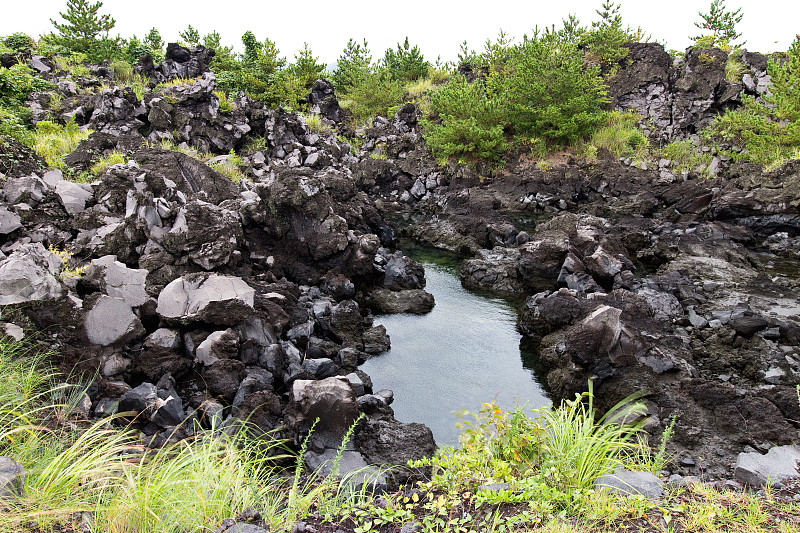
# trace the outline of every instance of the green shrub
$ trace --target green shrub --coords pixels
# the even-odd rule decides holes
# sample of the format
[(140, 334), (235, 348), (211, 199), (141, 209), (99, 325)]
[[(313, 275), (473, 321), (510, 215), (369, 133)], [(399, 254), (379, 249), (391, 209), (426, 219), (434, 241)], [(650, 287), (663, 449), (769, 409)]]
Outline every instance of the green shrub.
[(27, 49), (33, 50), (35, 47), (35, 40), (23, 32), (16, 32), (2, 39), (2, 44), (15, 52), (18, 52)]
[(403, 44), (398, 43), (396, 49), (387, 49), (384, 54), (383, 65), (386, 70), (388, 76), (394, 79), (405, 83), (417, 80), (426, 76), (430, 65), (425, 59), (417, 46), (411, 47), (407, 36)]
[(0, 135), (4, 135), (12, 138), (23, 144), (31, 145), (33, 141), (33, 135), (28, 128), (26, 117), (19, 108), (11, 108), (0, 105)]
[(500, 73), (491, 73), (487, 82), (489, 89), (499, 95), (517, 135), (528, 137), (539, 137), (557, 144), (569, 144), (588, 135), (604, 121), (605, 117), (601, 107), (607, 101), (606, 86), (601, 76), (599, 67), (584, 66), (582, 55), (577, 44), (560, 39), (555, 32), (545, 32), (526, 39), (514, 49), (506, 66)]
[(33, 71), (21, 63), (8, 68), (0, 67), (0, 134), (7, 135), (25, 144), (31, 145), (33, 137), (28, 129), (30, 110), (24, 105), (26, 100), (31, 93), (37, 91), (42, 91), (52, 88), (49, 83), (33, 75)]
[(445, 499), (474, 491), (482, 484), (500, 482), (509, 483), (509, 489), (498, 493), (478, 493), (478, 501), (488, 503), (535, 503), (544, 506), (544, 514), (580, 508), (598, 476), (612, 471), (625, 460), (636, 456), (643, 443), (636, 438), (641, 434), (641, 424), (619, 424), (620, 419), (640, 418), (644, 409), (630, 397), (617, 404), (609, 413), (613, 413), (613, 421), (606, 416), (597, 418), (593, 405), (591, 385), (590, 391), (572, 401), (563, 402), (560, 407), (538, 409), (534, 418), (519, 407), (506, 413), (493, 403), (485, 404), (472, 421), (463, 422), (458, 448), (444, 447), (432, 458), (416, 462), (414, 466), (433, 466), (430, 482), (423, 484), (423, 488), (443, 494)]
[(403, 86), (399, 82), (380, 75), (381, 74), (373, 71), (366, 74), (364, 78), (349, 88), (344, 92), (341, 103), (351, 114), (353, 124), (361, 124), (370, 120), (377, 116), (390, 116), (389, 109), (402, 103), (404, 94)]
[(771, 94), (766, 95), (759, 99), (743, 94), (743, 106), (734, 110), (728, 110), (717, 118), (702, 134), (706, 142), (722, 142), (736, 145), (747, 150), (741, 153), (733, 152), (733, 157), (765, 165), (769, 169), (779, 166), (788, 160), (796, 158), (800, 152), (800, 35), (797, 35), (788, 52), (786, 61), (782, 63), (773, 57), (769, 59), (767, 70), (772, 80)]
[(25, 101), (32, 92), (48, 90), (52, 87), (48, 82), (34, 75), (32, 70), (26, 66), (21, 64), (16, 64), (10, 68), (0, 67), (0, 104), (8, 106), (16, 106), (23, 105)]
[(479, 81), (469, 84), (463, 76), (456, 75), (431, 95), (432, 112), (438, 116), (438, 123), (423, 118), (424, 138), (436, 157), (442, 159), (453, 157), (462, 158), (480, 158), (492, 160), (499, 159), (506, 150), (503, 123), (503, 111), (487, 94), (485, 85)]
[(66, 169), (63, 159), (67, 155), (73, 152), (79, 143), (91, 134), (90, 130), (81, 131), (77, 124), (71, 122), (65, 125), (61, 125), (50, 121), (42, 121), (37, 123), (33, 133), (33, 148), (40, 156), (44, 158), (50, 168)]

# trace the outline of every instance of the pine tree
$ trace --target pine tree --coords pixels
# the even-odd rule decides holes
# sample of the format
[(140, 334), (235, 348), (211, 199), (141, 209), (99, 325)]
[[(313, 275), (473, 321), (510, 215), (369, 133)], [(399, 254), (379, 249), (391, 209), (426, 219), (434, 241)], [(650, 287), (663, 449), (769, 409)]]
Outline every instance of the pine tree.
[(143, 40), (144, 45), (146, 46), (154, 61), (158, 62), (164, 59), (164, 42), (158, 30), (153, 26), (146, 35)]
[[(701, 23), (695, 23), (695, 26), (702, 30), (707, 30), (711, 32), (710, 39), (713, 46), (744, 46), (744, 42), (734, 45), (734, 41), (743, 35), (735, 30), (735, 25), (742, 21), (743, 15), (740, 8), (732, 12), (727, 10), (725, 6), (725, 0), (712, 0), (708, 13), (697, 12), (702, 19)], [(708, 39), (708, 35), (701, 35), (691, 38), (696, 42), (702, 39)]]
[(304, 47), (296, 54), (294, 63), (290, 65), (289, 69), (290, 75), (296, 79), (301, 87), (308, 88), (319, 78), (322, 76), (327, 64), (316, 62), (320, 59), (314, 56), (307, 43), (304, 43)]
[(67, 22), (59, 23), (51, 19), (52, 23), (59, 33), (50, 37), (54, 43), (62, 46), (71, 52), (86, 53), (91, 59), (101, 59), (102, 53), (109, 50), (108, 42), (112, 41), (108, 36), (110, 31), (115, 25), (115, 21), (110, 15), (98, 13), (103, 4), (100, 0), (90, 5), (89, 0), (67, 0), (67, 10), (58, 14)]
[(396, 51), (391, 49), (386, 49), (383, 61), (389, 76), (401, 82), (408, 82), (417, 80), (423, 78), (428, 74), (429, 64), (424, 58), (418, 46), (411, 46), (407, 36), (403, 44), (398, 43)]
[(185, 30), (180, 32), (179, 35), (183, 42), (191, 47), (197, 46), (199, 43), (201, 38), (199, 33), (197, 29), (190, 24)]
[(372, 60), (367, 41), (359, 43), (350, 37), (343, 51), (337, 61), (337, 66), (333, 73), (332, 78), (334, 84), (337, 90), (342, 91), (354, 86), (365, 79), (372, 67)]

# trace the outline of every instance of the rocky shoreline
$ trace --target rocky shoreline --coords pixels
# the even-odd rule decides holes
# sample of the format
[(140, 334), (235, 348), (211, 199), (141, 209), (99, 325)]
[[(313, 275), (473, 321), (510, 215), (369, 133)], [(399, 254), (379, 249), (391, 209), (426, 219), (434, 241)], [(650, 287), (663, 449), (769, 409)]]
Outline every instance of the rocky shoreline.
[[(277, 428), (299, 445), (318, 416), (306, 460), (320, 469), (361, 414), (346, 460), (349, 469), (369, 464), (399, 464), (434, 453), (434, 438), (426, 427), (393, 419), (391, 391), (376, 391), (358, 365), (389, 348), (389, 334), (372, 323), (372, 313), (427, 312), (433, 305), (421, 265), (395, 250), (398, 235), (464, 255), (461, 274), (464, 285), (503, 294), (527, 295), (519, 315), (519, 330), (536, 342), (552, 399), (572, 399), (593, 378), (597, 404), (606, 409), (632, 392), (647, 392), (648, 430), (655, 439), (675, 419), (674, 449), (678, 458), (670, 474), (732, 478), (737, 455), (798, 442), (800, 415), (796, 387), (800, 381), (800, 305), (795, 262), (800, 254), (800, 163), (795, 160), (772, 172), (713, 156), (708, 178), (676, 170), (665, 159), (652, 169), (600, 153), (597, 162), (562, 158), (548, 170), (538, 170), (523, 152), (499, 173), (475, 165), (437, 165), (418, 131), (418, 109), (409, 104), (357, 134), (363, 143), (358, 154), (334, 131), (343, 113), (329, 84), (319, 79), (307, 100), (329, 128), (315, 132), (296, 114), (266, 108), (242, 95), (233, 101), (233, 111), (221, 112), (207, 49), (169, 46), (165, 62), (138, 66), (152, 81), (142, 101), (130, 89), (116, 86), (108, 66), (93, 66), (90, 77), (65, 82), (46, 57), (30, 61), (43, 77), (57, 83), (60, 105), (51, 93), (34, 93), (29, 103), (35, 121), (50, 116), (94, 130), (65, 161), (78, 172), (117, 149), (128, 161), (111, 166), (89, 184), (71, 183), (23, 146), (3, 141), (3, 201), (0, 207), (0, 295), (6, 334), (18, 335), (21, 326), (60, 353), (63, 368), (81, 368), (91, 378), (86, 415), (104, 416), (116, 411), (139, 411), (143, 438), (153, 446), (189, 435), (186, 416), (209, 428), (247, 418), (265, 434)], [(631, 45), (631, 62), (612, 82), (613, 105), (653, 119), (652, 139), (689, 138), (719, 111), (737, 104), (741, 90), (757, 94), (768, 86), (763, 55), (743, 53), (753, 84), (729, 84), (724, 78), (724, 61), (702, 62), (694, 51), (676, 65), (658, 44)], [(159, 147), (163, 139), (212, 152), (222, 162), (234, 148), (242, 155), (245, 178), (238, 184), (187, 154)], [(404, 482), (415, 472), (398, 470), (389, 481), (376, 472), (370, 483)], [(156, 88), (157, 82), (192, 77), (191, 84)], [(69, 276), (78, 265), (89, 265), (83, 276)]]

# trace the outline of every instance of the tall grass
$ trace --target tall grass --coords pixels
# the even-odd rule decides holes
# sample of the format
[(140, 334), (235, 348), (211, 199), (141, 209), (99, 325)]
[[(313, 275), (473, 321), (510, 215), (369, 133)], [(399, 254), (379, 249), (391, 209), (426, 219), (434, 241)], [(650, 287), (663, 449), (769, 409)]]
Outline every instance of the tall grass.
[(240, 513), (249, 507), (257, 508), (273, 527), (286, 526), (279, 511), (284, 498), (282, 485), (275, 477), (268, 450), (258, 446), (245, 451), (244, 433), (240, 431), (233, 435), (205, 433), (162, 449), (122, 469), (109, 499), (97, 515), (97, 524), (101, 530), (116, 533), (135, 531), (169, 532), (178, 530), (187, 531), (200, 531)]
[(116, 150), (114, 150), (106, 155), (101, 157), (98, 161), (91, 165), (90, 170), (90, 174), (93, 176), (98, 176), (108, 170), (108, 168), (116, 164), (125, 163), (127, 162), (127, 157), (122, 153)]
[(73, 122), (63, 125), (48, 121), (37, 122), (33, 135), (34, 150), (45, 160), (50, 168), (65, 169), (64, 157), (73, 152), (81, 141), (89, 137), (91, 130), (82, 130)]
[(579, 143), (578, 150), (583, 152), (586, 157), (591, 158), (596, 157), (598, 150), (602, 148), (607, 150), (617, 157), (629, 157), (633, 159), (643, 159), (648, 156), (649, 142), (646, 136), (638, 129), (637, 124), (643, 118), (637, 113), (628, 109), (628, 111), (613, 111), (607, 114), (607, 122), (595, 131), (588, 142)]
[(275, 461), (289, 457), (282, 453), (283, 442), (269, 437), (252, 438), (247, 422), (209, 430), (191, 428), (195, 436), (156, 450), (146, 450), (138, 441), (138, 433), (114, 417), (91, 423), (77, 416), (69, 405), (53, 405), (52, 397), (66, 397), (58, 386), (53, 385), (56, 375), (42, 367), (43, 356), (38, 354), (27, 344), (4, 338), (0, 340), (0, 453), (13, 457), (25, 466), (25, 497), (4, 504), (5, 510), (0, 515), (0, 531), (21, 531), (34, 521), (42, 531), (70, 524), (75, 513), (88, 513), (93, 520), (92, 530), (114, 533), (146, 532), (150, 533), (197, 532), (206, 531), (249, 508), (257, 509), (271, 528), (286, 529), (315, 506), (329, 506), (338, 499), (335, 484), (311, 477), (304, 481), (302, 459), (298, 459), (294, 480), (284, 474)]
[(29, 344), (18, 342), (8, 337), (1, 337), (0, 342), (0, 453), (22, 444), (37, 433), (36, 423), (38, 422), (48, 390), (48, 386), (51, 382), (52, 373), (43, 369), (42, 362), (43, 357), (30, 348)]
[(633, 402), (634, 398), (628, 398), (616, 405), (605, 415), (596, 421), (591, 382), (590, 389), (584, 396), (565, 402), (557, 409), (539, 411), (542, 421), (547, 430), (542, 445), (544, 458), (542, 470), (549, 470), (556, 486), (563, 489), (589, 489), (600, 475), (612, 472), (620, 463), (623, 452), (629, 452), (643, 445), (635, 438), (641, 430), (641, 424), (617, 423), (622, 419), (638, 418), (645, 412), (641, 405)]

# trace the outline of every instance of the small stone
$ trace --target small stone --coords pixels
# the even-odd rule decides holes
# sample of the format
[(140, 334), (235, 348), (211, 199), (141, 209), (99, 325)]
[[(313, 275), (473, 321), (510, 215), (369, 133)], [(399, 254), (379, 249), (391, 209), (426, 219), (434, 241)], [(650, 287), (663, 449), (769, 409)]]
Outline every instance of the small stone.
[(800, 458), (800, 445), (788, 445), (771, 448), (765, 455), (754, 452), (740, 453), (737, 459), (735, 470), (735, 476), (736, 480), (746, 485), (757, 487), (762, 487), (768, 483), (780, 484), (788, 479), (800, 476), (797, 469)]
[(25, 492), (25, 468), (18, 462), (10, 457), (4, 456), (0, 456), (0, 501), (22, 497)]
[(484, 484), (478, 487), (477, 491), (483, 491), (495, 493), (505, 490), (509, 490), (511, 486), (507, 483), (487, 483), (489, 484)]
[(783, 376), (785, 376), (785, 371), (779, 367), (773, 366), (768, 369), (765, 373), (764, 378), (767, 383), (774, 384), (779, 384)]
[(652, 500), (657, 500), (662, 496), (664, 482), (650, 472), (633, 472), (625, 470), (621, 470), (611, 474), (607, 474), (599, 477), (595, 482), (595, 490), (605, 489), (620, 495), (641, 495)]

